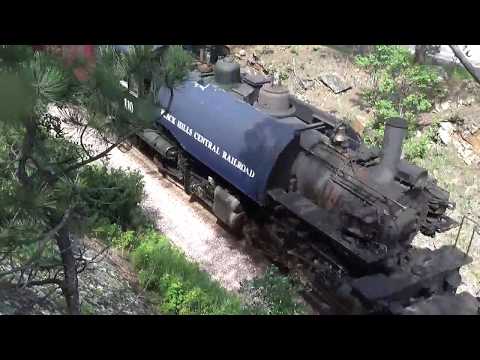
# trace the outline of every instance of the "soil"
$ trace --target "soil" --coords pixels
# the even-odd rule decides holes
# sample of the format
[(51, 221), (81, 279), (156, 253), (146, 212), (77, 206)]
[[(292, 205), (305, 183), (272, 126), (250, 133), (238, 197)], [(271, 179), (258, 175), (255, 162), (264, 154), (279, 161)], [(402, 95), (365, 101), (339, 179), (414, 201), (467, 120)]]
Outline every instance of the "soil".
[[(371, 111), (363, 102), (360, 95), (365, 87), (371, 86), (372, 80), (369, 75), (354, 64), (354, 57), (350, 54), (322, 45), (292, 45), (278, 46), (251, 45), (247, 46), (231, 46), (232, 54), (238, 54), (240, 49), (244, 49), (246, 54), (242, 57), (236, 56), (241, 65), (246, 65), (248, 59), (252, 58), (253, 53), (258, 57), (263, 66), (271, 73), (278, 72), (288, 78), (283, 82), (296, 97), (325, 111), (330, 112), (352, 124), (357, 131), (361, 131), (371, 117)], [(344, 83), (352, 88), (337, 95), (320, 81), (320, 77), (325, 74), (332, 74), (340, 78)], [(308, 88), (303, 87), (298, 79)], [(295, 61), (295, 72), (293, 65)]]

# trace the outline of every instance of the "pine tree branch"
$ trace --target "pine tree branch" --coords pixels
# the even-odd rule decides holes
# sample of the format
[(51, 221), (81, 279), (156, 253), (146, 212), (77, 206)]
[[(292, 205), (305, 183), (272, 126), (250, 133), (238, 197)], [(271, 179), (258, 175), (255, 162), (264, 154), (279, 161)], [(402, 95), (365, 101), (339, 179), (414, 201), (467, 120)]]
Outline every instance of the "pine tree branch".
[(82, 148), (89, 158), (91, 158), (91, 156), (87, 149), (86, 148), (83, 141), (83, 137), (88, 127), (88, 122), (83, 128), (83, 129), (80, 136), (80, 143)]
[(136, 134), (142, 128), (137, 128), (126, 135), (103, 151), (95, 156), (91, 157), (88, 159), (80, 162), (71, 166), (65, 170), (64, 171), (65, 174), (78, 169), (89, 164), (106, 156), (111, 151), (130, 137)]
[(29, 267), (43, 252), (46, 246), (47, 242), (61, 230), (65, 225), (70, 217), (73, 210), (76, 204), (72, 204), (66, 211), (61, 220), (55, 227), (41, 237), (39, 241), (39, 247), (36, 253), (25, 263), (21, 266), (2, 273), (0, 273), (0, 278), (4, 276), (9, 275), (15, 273), (19, 271), (24, 271), (29, 268)]

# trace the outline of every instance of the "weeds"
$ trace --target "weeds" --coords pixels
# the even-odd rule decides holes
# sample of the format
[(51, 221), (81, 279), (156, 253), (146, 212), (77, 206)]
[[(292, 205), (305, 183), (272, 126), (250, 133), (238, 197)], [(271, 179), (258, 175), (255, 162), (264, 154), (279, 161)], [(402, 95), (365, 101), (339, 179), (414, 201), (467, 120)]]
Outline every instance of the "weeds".
[(95, 215), (99, 222), (105, 222), (118, 224), (123, 228), (140, 228), (148, 224), (148, 220), (139, 206), (144, 196), (144, 186), (142, 176), (137, 172), (130, 172), (120, 169), (107, 169), (106, 167), (92, 166), (84, 169), (81, 175), (82, 194), (85, 205), (85, 213)]
[(357, 56), (357, 64), (369, 71), (374, 79), (374, 87), (364, 91), (363, 96), (367, 103), (374, 109), (374, 120), (367, 125), (365, 141), (370, 144), (378, 146), (382, 142), (384, 125), (386, 120), (393, 117), (404, 117), (407, 121), (409, 130), (407, 135), (406, 150), (406, 157), (411, 159), (422, 158), (426, 155), (428, 150), (429, 136), (414, 137), (418, 128), (417, 119), (418, 114), (432, 111), (435, 99), (443, 95), (444, 91), (441, 85), (441, 77), (434, 67), (427, 65), (420, 65), (413, 63), (412, 56), (407, 49), (397, 46), (383, 46), (376, 46), (374, 52), (366, 56)]
[(252, 280), (243, 284), (240, 294), (229, 292), (214, 280), (195, 263), (188, 260), (182, 252), (170, 243), (168, 239), (154, 230), (148, 230), (141, 234), (137, 234), (131, 231), (122, 232), (118, 226), (106, 226), (98, 230), (103, 231), (102, 235), (112, 237), (111, 242), (115, 247), (123, 249), (130, 249), (132, 262), (138, 273), (141, 286), (149, 291), (150, 297), (160, 313), (176, 315), (244, 315), (248, 314), (277, 315), (292, 315), (304, 313), (304, 309), (297, 300), (299, 287), (288, 277), (281, 275), (277, 269), (273, 267), (269, 269), (264, 276)]
[(160, 312), (170, 314), (244, 314), (249, 312), (243, 308), (240, 298), (222, 288), (217, 282), (213, 280), (194, 263), (187, 260), (182, 252), (170, 244), (167, 238), (153, 231), (148, 231), (140, 237), (140, 244), (132, 253), (132, 260), (135, 267), (139, 272), (139, 278), (143, 287), (160, 295), (158, 307)]
[(242, 286), (241, 291), (249, 301), (249, 305), (255, 313), (261, 313), (271, 315), (291, 315), (304, 314), (306, 311), (305, 307), (298, 301), (298, 293), (300, 286), (292, 279), (287, 276), (282, 275), (276, 266), (270, 266), (262, 277), (256, 278), (250, 281), (245, 282)]

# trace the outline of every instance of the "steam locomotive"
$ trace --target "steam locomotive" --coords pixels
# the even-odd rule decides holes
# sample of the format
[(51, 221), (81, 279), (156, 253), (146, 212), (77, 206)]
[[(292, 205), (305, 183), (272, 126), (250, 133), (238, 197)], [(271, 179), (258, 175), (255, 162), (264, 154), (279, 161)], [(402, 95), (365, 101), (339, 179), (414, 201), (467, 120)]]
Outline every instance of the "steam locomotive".
[[(344, 122), (293, 97), (277, 80), (241, 66), (225, 53), (211, 62), (213, 71), (192, 70), (188, 80), (173, 90), (173, 97), (168, 89), (161, 89), (156, 97), (157, 113), (151, 128), (141, 131), (132, 141), (152, 158), (160, 172), (173, 178), (181, 184), (186, 192), (205, 204), (224, 226), (257, 244), (276, 260), (294, 268), (301, 267), (313, 288), (327, 289), (351, 309), (361, 308), (371, 313), (410, 314), (478, 314), (480, 307), (479, 299), (467, 293), (455, 294), (461, 280), (459, 269), (473, 260), (454, 246), (444, 246), (436, 250), (414, 248), (410, 244), (418, 232), (431, 236), (459, 225), (445, 213), (455, 205), (449, 199), (449, 193), (437, 185), (426, 170), (401, 159), (403, 141), (406, 135), (407, 123), (399, 117), (386, 122), (383, 147), (379, 149), (367, 147), (357, 133)], [(128, 89), (124, 106), (134, 113), (140, 84), (124, 83)]]

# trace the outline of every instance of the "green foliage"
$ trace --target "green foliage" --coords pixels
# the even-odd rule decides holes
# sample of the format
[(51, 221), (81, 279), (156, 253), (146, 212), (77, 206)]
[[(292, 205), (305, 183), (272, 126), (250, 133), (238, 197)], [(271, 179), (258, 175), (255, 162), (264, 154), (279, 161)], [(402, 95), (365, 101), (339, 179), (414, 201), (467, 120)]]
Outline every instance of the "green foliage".
[[(35, 53), (28, 46), (2, 45), (0, 49), (0, 157), (1, 164), (0, 199), (2, 206), (0, 213), (0, 252), (27, 263), (35, 275), (42, 271), (42, 261), (51, 261), (50, 250), (54, 251), (56, 258), (61, 250), (54, 246), (58, 230), (51, 232), (59, 225), (63, 233), (90, 230), (94, 225), (98, 228), (117, 222), (123, 229), (143, 227), (148, 222), (138, 206), (143, 196), (143, 186), (139, 175), (126, 174), (122, 171), (84, 167), (94, 160), (106, 156), (108, 152), (92, 155), (85, 148), (71, 145), (63, 134), (60, 120), (46, 114), (49, 105), (68, 107), (72, 105), (87, 110), (85, 117), (65, 120), (78, 126), (80, 121), (85, 130), (95, 129), (102, 136), (115, 143), (151, 123), (153, 119), (153, 105), (151, 99), (143, 98), (134, 104), (137, 111), (133, 115), (124, 108), (125, 90), (119, 82), (128, 74), (138, 78), (146, 73), (155, 72), (156, 66), (164, 66), (167, 71), (172, 73), (172, 77), (167, 79), (169, 84), (177, 85), (184, 77), (186, 60), (176, 49), (172, 50), (172, 59), (179, 63), (167, 65), (145, 49), (134, 52), (127, 59), (115, 53), (110, 46), (99, 46), (95, 66), (84, 69), (89, 75), (78, 79), (73, 72), (82, 61), (66, 66), (61, 58), (44, 53)], [(117, 246), (128, 248), (135, 246), (135, 236), (127, 232), (117, 239)], [(66, 263), (58, 268), (75, 272), (75, 264)], [(80, 309), (69, 309), (73, 314)], [(73, 280), (69, 285), (76, 286)], [(108, 233), (108, 228), (101, 231)]]
[(126, 171), (122, 169), (112, 169), (101, 166), (90, 166), (83, 169), (80, 174), (79, 188), (78, 190), (81, 195), (84, 202), (84, 213), (95, 217), (95, 221), (118, 224), (122, 229), (137, 229), (148, 226), (148, 221), (141, 209), (140, 204), (144, 197), (144, 185), (143, 178), (140, 173)]
[(81, 305), (81, 314), (84, 315), (96, 315), (96, 310), (94, 306), (87, 302), (83, 302)]
[(120, 236), (114, 237), (112, 243), (113, 246), (120, 249), (129, 251), (135, 248), (139, 245), (139, 239), (136, 233), (137, 232), (131, 231), (133, 230), (129, 230), (121, 233)]
[(18, 45), (14, 46), (8, 45), (0, 45), (0, 67), (11, 70), (17, 68), (19, 64), (32, 58), (33, 54), (33, 48), (29, 45)]
[(121, 226), (115, 223), (109, 223), (107, 219), (103, 219), (98, 221), (92, 226), (91, 235), (109, 245), (122, 251), (130, 252), (139, 246), (140, 242), (140, 238), (136, 231), (130, 230), (123, 230)]
[(404, 155), (406, 159), (414, 162), (418, 159), (423, 159), (428, 153), (430, 142), (428, 136), (423, 135), (416, 137), (412, 137), (406, 140), (403, 150), (404, 151)]
[(281, 71), (279, 73), (279, 78), (281, 81), (285, 81), (288, 80), (289, 76), (289, 74), (287, 72)]
[(411, 55), (407, 49), (400, 46), (382, 45), (376, 47), (373, 52), (365, 56), (360, 56), (356, 58), (356, 63), (371, 73), (374, 79), (374, 87), (364, 92), (363, 96), (368, 105), (372, 106), (374, 113), (374, 121), (368, 124), (366, 131), (366, 142), (378, 146), (382, 143), (384, 123), (388, 118), (401, 116), (407, 120), (409, 128), (405, 153), (410, 159), (425, 155), (428, 148), (428, 136), (417, 139), (409, 139), (415, 134), (418, 127), (417, 120), (418, 114), (432, 111), (435, 99), (443, 94), (440, 77), (437, 69), (427, 65), (415, 64)]
[(32, 107), (34, 106), (32, 90), (24, 81), (15, 74), (3, 72), (0, 72), (0, 124), (2, 122), (11, 126), (20, 127), (25, 117), (29, 115)]
[(439, 140), (438, 135), (438, 131), (440, 127), (440, 123), (438, 121), (434, 121), (425, 132), (413, 137), (408, 138), (405, 143), (403, 148), (404, 154), (406, 159), (416, 163), (419, 163), (420, 160), (426, 158), (429, 151), (434, 143), (438, 143)]
[[(185, 80), (193, 63), (193, 59), (190, 53), (186, 51), (179, 45), (171, 45), (167, 50), (163, 57), (162, 65), (160, 71), (160, 76), (153, 78), (158, 82), (162, 77), (164, 81), (163, 83), (168, 87), (175, 87), (181, 82)], [(156, 86), (162, 84), (162, 82)]]
[(294, 280), (287, 276), (282, 275), (277, 267), (273, 266), (269, 267), (264, 275), (242, 284), (242, 292), (249, 298), (253, 300), (251, 306), (255, 313), (263, 313), (271, 315), (293, 315), (304, 314), (306, 310), (304, 306), (300, 304), (297, 300), (300, 287)]
[(138, 271), (141, 284), (148, 289), (160, 295), (159, 310), (164, 313), (173, 314), (245, 314), (247, 310), (243, 309), (240, 299), (235, 295), (228, 292), (201, 270), (198, 265), (187, 260), (182, 252), (170, 244), (169, 240), (154, 231), (147, 231), (141, 236), (139, 241), (140, 245), (132, 252), (132, 259), (135, 267)]
[(447, 72), (449, 78), (458, 81), (469, 80), (473, 79), (472, 78), (469, 72), (462, 66), (452, 66)]
[(121, 238), (123, 231), (120, 225), (115, 223), (111, 223), (106, 221), (102, 223), (100, 220), (92, 230), (92, 234), (97, 238), (101, 239), (110, 244), (119, 244), (123, 242), (117, 239)]

